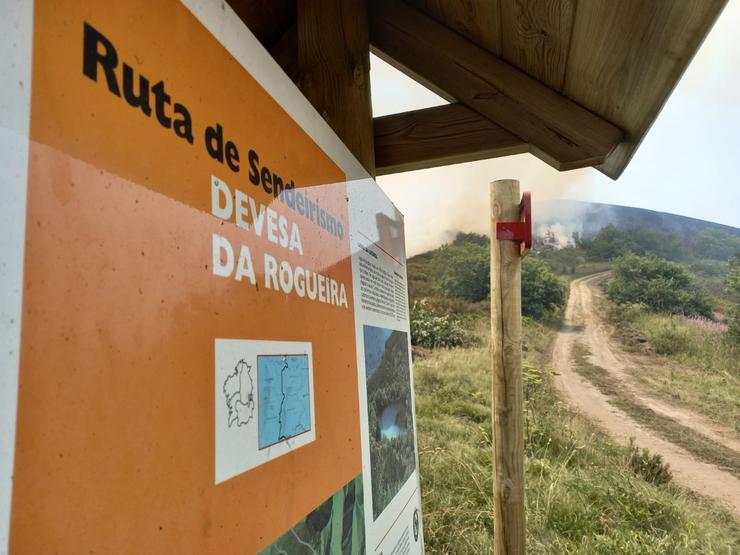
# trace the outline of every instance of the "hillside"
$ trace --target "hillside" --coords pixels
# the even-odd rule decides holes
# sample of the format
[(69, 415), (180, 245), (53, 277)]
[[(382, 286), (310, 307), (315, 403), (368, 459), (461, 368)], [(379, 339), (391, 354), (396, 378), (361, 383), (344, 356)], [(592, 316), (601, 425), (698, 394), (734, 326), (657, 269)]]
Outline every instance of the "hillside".
[(603, 227), (611, 224), (620, 229), (645, 228), (671, 235), (689, 244), (703, 229), (714, 229), (723, 231), (740, 237), (740, 229), (734, 227), (694, 218), (651, 210), (615, 205), (567, 200), (536, 201), (533, 208), (533, 220), (535, 224), (535, 231), (540, 234), (549, 227), (562, 229), (567, 238), (570, 239), (572, 232), (577, 232), (585, 239), (593, 238)]

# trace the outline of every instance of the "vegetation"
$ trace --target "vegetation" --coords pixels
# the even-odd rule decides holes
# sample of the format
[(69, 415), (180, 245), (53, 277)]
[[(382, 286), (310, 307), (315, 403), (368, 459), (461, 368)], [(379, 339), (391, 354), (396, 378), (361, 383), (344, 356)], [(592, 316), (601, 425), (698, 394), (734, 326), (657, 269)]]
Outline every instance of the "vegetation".
[(542, 259), (530, 256), (525, 258), (522, 263), (522, 314), (540, 320), (560, 310), (565, 305), (567, 288), (566, 282), (554, 274), (547, 263)]
[(704, 294), (700, 291), (686, 270), (678, 264), (660, 258), (653, 254), (642, 256), (626, 254), (614, 260), (614, 275), (607, 285), (606, 291), (609, 298), (618, 304), (635, 303), (642, 304), (653, 312), (673, 314), (698, 315), (713, 319), (713, 311)]
[(431, 261), (431, 267), (435, 288), (447, 296), (462, 298), (474, 302), (480, 301), (488, 297), (490, 288), (490, 256), (489, 247), (475, 242), (460, 242), (449, 245), (444, 245), (435, 251)]
[(428, 348), (451, 347), (461, 346), (469, 342), (470, 340), (459, 320), (451, 315), (439, 313), (426, 300), (422, 299), (413, 303), (410, 308), (410, 327), (412, 344)]
[[(613, 268), (606, 308), (621, 337), (636, 350), (662, 355), (654, 367), (635, 372), (635, 377), (654, 391), (724, 423), (734, 422), (740, 432), (740, 341), (732, 334), (740, 331), (740, 255), (731, 265), (714, 258), (729, 234), (706, 234), (702, 240), (715, 247), (638, 227), (623, 231), (611, 226), (587, 241), (576, 235), (575, 246), (560, 248), (555, 237), (539, 242), (535, 253), (523, 259), (524, 367), (526, 423), (525, 462), (527, 495), (528, 553), (733, 553), (740, 550), (740, 525), (718, 507), (673, 484), (670, 469), (659, 455), (631, 446), (616, 446), (587, 420), (560, 404), (546, 367), (554, 327), (565, 301), (566, 289), (562, 276), (578, 276)], [(412, 304), (412, 343), (431, 348), (414, 354), (417, 424), (426, 548), (429, 553), (492, 553), (491, 415), (488, 338), (489, 242), (484, 235), (459, 234), (449, 246), (409, 259), (410, 292)], [(732, 450), (651, 409), (590, 362), (582, 345), (575, 358), (580, 373), (634, 420), (701, 459), (740, 476), (740, 466)]]
[(708, 228), (701, 231), (696, 238), (694, 245), (694, 252), (697, 257), (726, 261), (736, 254), (740, 252), (740, 236), (734, 235), (721, 229), (716, 229)]
[(732, 425), (740, 432), (740, 342), (719, 323), (701, 319), (650, 313), (641, 305), (610, 305), (605, 308), (616, 328), (619, 338), (632, 350), (648, 353), (653, 352), (667, 356), (648, 371), (635, 371), (634, 376), (654, 393), (706, 415), (719, 423)]
[(590, 259), (604, 261), (613, 259), (630, 253), (641, 255), (651, 253), (663, 258), (674, 260), (680, 260), (686, 257), (686, 247), (679, 239), (671, 235), (647, 228), (639, 227), (622, 230), (612, 225), (607, 225), (599, 231), (597, 235), (590, 241), (581, 241), (581, 247), (585, 249)]
[[(470, 233), (460, 233), (451, 244), (444, 245), (434, 251), (412, 258), (409, 262), (409, 273), (413, 272), (410, 289), (411, 298), (443, 297), (450, 299), (459, 299), (472, 303), (479, 303), (489, 298), (490, 292), (490, 245), (487, 236)], [(525, 316), (541, 319), (558, 312), (564, 306), (567, 287), (564, 281), (554, 274), (550, 266), (539, 257), (528, 256), (523, 259), (522, 272), (522, 311)], [(412, 330), (417, 328), (417, 334), (411, 334), (418, 339), (414, 344), (433, 346), (437, 335), (430, 330), (430, 339), (421, 343), (421, 329), (440, 329), (440, 346), (460, 345), (463, 341), (447, 344), (446, 336), (450, 328), (454, 328), (454, 321), (431, 320), (437, 316), (424, 307), (416, 307), (420, 309), (412, 313)]]
[[(670, 483), (658, 485), (645, 479), (630, 448), (615, 446), (586, 420), (557, 403), (545, 366), (552, 330), (526, 318), (524, 329), (527, 403), (526, 465), (528, 552), (533, 554), (692, 553), (731, 553), (740, 548), (740, 528), (730, 517)], [(414, 362), (417, 420), (426, 548), (429, 553), (492, 553), (492, 517), (490, 379), (488, 347), (480, 347), (437, 350)], [(651, 455), (640, 454), (643, 463), (660, 483), (658, 464)], [(487, 337), (485, 321), (481, 321), (478, 332)]]
[[(727, 285), (730, 291), (736, 298), (740, 298), (740, 251), (730, 260), (729, 265), (730, 271), (726, 279)], [(740, 342), (740, 300), (737, 300), (731, 308), (729, 314), (729, 332), (733, 340)]]

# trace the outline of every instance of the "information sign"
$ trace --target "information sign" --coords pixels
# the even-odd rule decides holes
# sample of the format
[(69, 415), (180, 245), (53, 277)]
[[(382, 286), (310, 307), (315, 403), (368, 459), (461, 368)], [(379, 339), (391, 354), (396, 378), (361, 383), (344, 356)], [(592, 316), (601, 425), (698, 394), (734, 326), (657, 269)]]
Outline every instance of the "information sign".
[(0, 384), (2, 447), (0, 454), (0, 551), (15, 553), (423, 553), (402, 216), (227, 5), (211, 1), (111, 2), (50, 0), (13, 4), (3, 24), (2, 95), (3, 240), (3, 336), (5, 376)]

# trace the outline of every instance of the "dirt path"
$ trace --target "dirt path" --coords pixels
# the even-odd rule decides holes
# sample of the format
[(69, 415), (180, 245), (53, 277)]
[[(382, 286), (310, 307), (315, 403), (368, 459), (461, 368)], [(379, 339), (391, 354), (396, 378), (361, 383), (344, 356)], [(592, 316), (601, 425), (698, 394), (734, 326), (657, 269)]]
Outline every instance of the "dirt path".
[(598, 294), (594, 286), (606, 278), (606, 273), (573, 280), (565, 316), (565, 324), (556, 338), (553, 354), (553, 364), (557, 373), (556, 384), (574, 406), (601, 426), (618, 441), (625, 443), (633, 436), (639, 446), (661, 454), (669, 464), (677, 483), (717, 501), (729, 510), (740, 520), (740, 479), (714, 465), (699, 460), (685, 449), (666, 440), (653, 430), (640, 424), (620, 409), (609, 403), (609, 397), (576, 372), (573, 361), (573, 348), (576, 343), (584, 344), (591, 353), (589, 361), (614, 379), (639, 402), (655, 412), (676, 422), (740, 454), (740, 443), (734, 431), (717, 425), (706, 418), (687, 409), (676, 407), (654, 398), (642, 391), (627, 373), (627, 369), (646, 362), (624, 352), (611, 338), (598, 313), (595, 298)]

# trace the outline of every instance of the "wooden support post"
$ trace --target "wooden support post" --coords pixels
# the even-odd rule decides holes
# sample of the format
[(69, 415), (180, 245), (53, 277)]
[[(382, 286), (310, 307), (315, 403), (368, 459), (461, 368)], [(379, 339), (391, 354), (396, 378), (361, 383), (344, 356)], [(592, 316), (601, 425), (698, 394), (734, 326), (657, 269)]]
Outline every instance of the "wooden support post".
[(369, 68), (368, 16), (366, 0), (299, 0), (297, 30), (301, 88), (306, 97), (370, 174), (375, 177), (372, 112), (371, 108)]
[(524, 459), (521, 317), (521, 256), (517, 242), (496, 239), (496, 222), (519, 222), (519, 182), (515, 180), (499, 180), (491, 184), (491, 335), (492, 373), (492, 414), (494, 521), (496, 555), (524, 555), (526, 532), (524, 494)]

